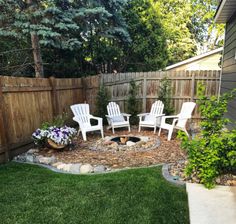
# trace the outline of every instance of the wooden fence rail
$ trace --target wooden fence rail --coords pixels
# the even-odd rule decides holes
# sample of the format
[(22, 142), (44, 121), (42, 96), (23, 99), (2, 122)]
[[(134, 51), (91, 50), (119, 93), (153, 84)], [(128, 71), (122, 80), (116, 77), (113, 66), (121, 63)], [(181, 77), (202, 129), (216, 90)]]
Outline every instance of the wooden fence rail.
[[(171, 80), (172, 94), (172, 103), (177, 113), (183, 102), (196, 100), (196, 88), (199, 81), (206, 85), (206, 95), (218, 95), (220, 71), (192, 71), (188, 72), (182, 71), (178, 72), (157, 72), (135, 73), (127, 73), (105, 74), (82, 78), (67, 79), (45, 78), (25, 78), (0, 76), (0, 162), (7, 161), (19, 153), (29, 148), (29, 143), (32, 143), (31, 135), (34, 130), (39, 127), (43, 122), (52, 120), (54, 116), (67, 112), (71, 118), (72, 116), (69, 106), (76, 103), (86, 102), (90, 104), (91, 113), (94, 113), (96, 109), (96, 97), (101, 83), (105, 86), (110, 94), (111, 100), (117, 102), (120, 106), (122, 111), (126, 111), (127, 98), (130, 86), (130, 81), (134, 80), (138, 87), (138, 92), (137, 97), (141, 103), (140, 112), (144, 112), (149, 111), (152, 104), (158, 97), (161, 78), (167, 77)], [(198, 110), (195, 110), (194, 117), (199, 118)]]

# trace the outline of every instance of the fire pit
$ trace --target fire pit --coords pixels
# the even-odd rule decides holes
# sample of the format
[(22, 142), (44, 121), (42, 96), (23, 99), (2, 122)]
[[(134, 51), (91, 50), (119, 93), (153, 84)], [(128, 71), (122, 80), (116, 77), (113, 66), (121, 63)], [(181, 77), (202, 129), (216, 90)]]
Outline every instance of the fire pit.
[(119, 137), (111, 138), (110, 142), (111, 141), (117, 142), (119, 145), (132, 145), (142, 140), (138, 137), (128, 136), (123, 136)]
[(108, 136), (103, 139), (98, 140), (91, 148), (90, 146), (90, 150), (97, 151), (114, 151), (112, 152), (121, 151), (128, 151), (132, 150), (137, 151), (144, 151), (151, 150), (155, 149), (160, 146), (160, 139), (157, 137), (136, 136), (130, 136), (126, 135), (128, 136), (115, 136), (117, 137), (112, 136)]

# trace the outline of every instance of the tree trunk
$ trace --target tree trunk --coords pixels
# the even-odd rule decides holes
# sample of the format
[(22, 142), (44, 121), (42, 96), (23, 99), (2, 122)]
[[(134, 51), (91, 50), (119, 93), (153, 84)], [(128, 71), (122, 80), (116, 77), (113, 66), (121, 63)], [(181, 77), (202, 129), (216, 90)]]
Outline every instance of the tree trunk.
[[(31, 35), (31, 42), (33, 51), (34, 63), (35, 73), (35, 77), (44, 77), (43, 65), (42, 61), (41, 52), (40, 48), (39, 41), (37, 34), (34, 32), (32, 32)], [(28, 5), (29, 10), (33, 11), (36, 4), (35, 4), (34, 0), (27, 0), (26, 2)], [(35, 24), (38, 22), (34, 21), (30, 21), (34, 24)]]
[(39, 41), (37, 34), (33, 33), (31, 33), (31, 40), (33, 51), (34, 62), (35, 72), (35, 77), (39, 77), (43, 78), (44, 76), (43, 65), (42, 61), (41, 52), (40, 48)]

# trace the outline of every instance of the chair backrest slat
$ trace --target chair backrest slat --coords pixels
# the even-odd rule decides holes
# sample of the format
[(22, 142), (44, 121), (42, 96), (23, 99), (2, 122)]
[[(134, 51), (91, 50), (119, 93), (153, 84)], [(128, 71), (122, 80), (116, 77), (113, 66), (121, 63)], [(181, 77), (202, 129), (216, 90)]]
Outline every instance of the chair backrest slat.
[(84, 124), (89, 123), (90, 125), (90, 121), (89, 117), (90, 113), (89, 108), (89, 104), (76, 104), (71, 106), (71, 109), (75, 117), (77, 117), (77, 119), (82, 123), (86, 123)]
[(121, 115), (121, 114), (120, 110), (119, 105), (114, 102), (110, 102), (107, 106), (107, 109), (108, 115), (113, 117)]
[(159, 101), (155, 101), (152, 105), (150, 113), (152, 115), (158, 115), (163, 114), (164, 105), (162, 101), (158, 100)]
[(181, 110), (178, 116), (179, 118), (177, 123), (176, 126), (181, 127), (182, 127), (182, 128), (186, 126), (187, 120), (192, 117), (192, 113), (196, 105), (196, 103), (192, 102), (186, 102), (184, 103), (183, 104)]

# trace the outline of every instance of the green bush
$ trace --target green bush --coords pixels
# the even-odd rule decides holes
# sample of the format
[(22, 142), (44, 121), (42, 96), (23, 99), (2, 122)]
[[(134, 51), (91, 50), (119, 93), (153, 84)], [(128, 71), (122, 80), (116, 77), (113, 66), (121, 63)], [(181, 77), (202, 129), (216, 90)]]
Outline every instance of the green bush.
[(101, 85), (98, 92), (96, 99), (96, 113), (95, 111), (96, 116), (102, 117), (103, 119), (103, 124), (107, 124), (106, 116), (105, 116), (107, 113), (107, 106), (109, 102), (109, 95), (105, 87), (103, 86), (105, 85)]
[(236, 163), (236, 129), (229, 131), (224, 127), (231, 121), (223, 116), (227, 109), (228, 101), (234, 97), (236, 92), (236, 89), (228, 93), (221, 95), (218, 99), (215, 95), (208, 99), (208, 98), (204, 96), (204, 87), (199, 84), (198, 93), (199, 98), (198, 103), (201, 114), (203, 119), (200, 125), (201, 129), (199, 135), (190, 141), (184, 133), (179, 133), (179, 137), (182, 141), (181, 144), (182, 148), (187, 150), (188, 156), (188, 164), (185, 170), (188, 176), (195, 175), (200, 181), (203, 184), (208, 188), (213, 188), (215, 184), (215, 180), (220, 174), (234, 172)]
[(137, 115), (139, 112), (139, 103), (137, 99), (137, 94), (138, 88), (134, 80), (131, 80), (130, 82), (129, 97), (128, 95), (127, 106), (127, 110), (130, 115), (131, 113), (130, 122), (132, 124), (138, 124), (138, 121), (139, 119)]
[(174, 111), (174, 109), (171, 104), (171, 80), (166, 77), (165, 77), (161, 79), (160, 84), (159, 96), (158, 99), (162, 101), (164, 104), (164, 111), (165, 115), (171, 115)]

